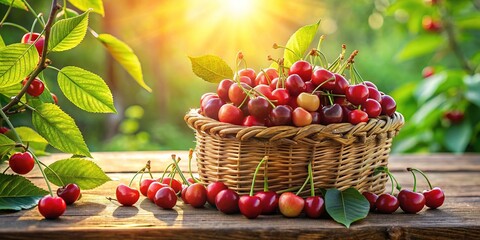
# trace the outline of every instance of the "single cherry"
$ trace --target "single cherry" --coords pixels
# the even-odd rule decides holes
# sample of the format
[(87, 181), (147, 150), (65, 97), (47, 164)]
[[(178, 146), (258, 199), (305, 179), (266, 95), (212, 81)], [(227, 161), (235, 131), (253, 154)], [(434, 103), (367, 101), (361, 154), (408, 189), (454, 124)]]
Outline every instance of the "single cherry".
[(333, 93), (338, 94), (345, 94), (345, 93), (349, 87), (349, 83), (342, 75), (335, 73), (334, 76), (335, 76), (335, 80), (334, 82), (335, 86), (333, 90)]
[(374, 193), (370, 192), (363, 192), (362, 195), (369, 201), (370, 205), (370, 211), (374, 211), (376, 208), (376, 202), (378, 198), (378, 195)]
[(124, 184), (121, 184), (117, 187), (116, 191), (116, 195), (117, 201), (121, 204), (125, 206), (131, 206), (137, 202), (139, 198), (140, 194), (138, 190), (130, 187)]
[(242, 126), (265, 126), (265, 122), (257, 119), (254, 117), (250, 115), (245, 117), (242, 123)]
[(259, 72), (255, 80), (255, 85), (263, 84), (268, 85), (274, 80), (272, 79), (278, 78), (278, 73), (276, 69), (271, 68), (267, 68)]
[(48, 195), (39, 200), (38, 205), (38, 209), (41, 215), (45, 217), (47, 219), (55, 219), (61, 216), (65, 212), (66, 208), (66, 204), (64, 200), (60, 197), (55, 197)]
[[(43, 92), (45, 88), (45, 86), (43, 82), (38, 78), (35, 78), (28, 87), (27, 92), (30, 96), (36, 97), (40, 96)], [(21, 83), (24, 85), (25, 85), (28, 79), (26, 79)]]
[(371, 99), (375, 100), (380, 103), (381, 101), (381, 96), (382, 96), (378, 90), (372, 87), (368, 87), (369, 94), (368, 98)]
[(256, 75), (256, 71), (251, 68), (247, 68), (243, 69), (242, 68), (239, 72), (238, 70), (238, 75), (240, 76), (244, 76), (250, 78), (251, 82), (254, 83), (255, 83)]
[(230, 87), (235, 83), (232, 80), (228, 79), (223, 79), (219, 84), (217, 88), (217, 93), (219, 98), (225, 102), (229, 102), (230, 101), (229, 96), (229, 91)]
[(332, 104), (334, 105), (324, 106), (321, 110), (321, 118), (322, 124), (326, 125), (334, 123), (338, 123), (342, 122), (343, 118), (343, 111), (342, 107), (338, 104)]
[(218, 114), (220, 109), (225, 103), (222, 99), (218, 98), (210, 98), (206, 103), (203, 109), (203, 114), (207, 117), (217, 120), (219, 120)]
[(298, 217), (301, 213), (304, 208), (305, 203), (304, 199), (290, 192), (286, 192), (282, 194), (281, 193), (279, 200), (279, 209), (283, 216), (288, 217)]
[(313, 83), (317, 86), (321, 85), (321, 89), (328, 90), (334, 90), (335, 86), (335, 75), (331, 72), (325, 69), (318, 69), (313, 71), (312, 77), (311, 79)]
[(292, 64), (289, 70), (289, 74), (291, 75), (296, 74), (301, 77), (301, 79), (305, 82), (310, 80), (312, 76), (312, 65), (308, 62), (303, 60), (299, 60)]
[(45, 40), (44, 36), (43, 36), (38, 33), (27, 33), (25, 34), (24, 34), (21, 40), (21, 43), (32, 44), (39, 38), (39, 39), (35, 44), (35, 48), (36, 48), (39, 55), (41, 56), (43, 51)]
[(163, 187), (157, 191), (154, 197), (154, 201), (156, 205), (164, 209), (171, 209), (176, 205), (177, 201), (177, 196), (174, 189), (170, 187)]
[(207, 200), (207, 191), (205, 187), (200, 183), (194, 183), (188, 187), (185, 193), (185, 197), (189, 204), (195, 208), (200, 208), (204, 206)]
[(310, 196), (305, 199), (304, 211), (309, 218), (320, 218), (320, 217), (325, 211), (325, 206), (323, 198), (319, 196)]
[(251, 88), (248, 84), (241, 82), (243, 83), (235, 83), (231, 85), (229, 89), (228, 96), (231, 102), (236, 106), (240, 106), (248, 97), (246, 92), (248, 92)]
[(296, 101), (299, 107), (301, 107), (308, 111), (313, 112), (318, 110), (320, 106), (320, 100), (318, 96), (316, 95), (304, 92), (302, 93), (300, 93), (297, 98)]
[(260, 96), (250, 99), (248, 102), (248, 110), (251, 116), (255, 117), (257, 119), (265, 119), (269, 114), (272, 109), (272, 106), (266, 98)]
[(363, 122), (368, 122), (368, 114), (365, 112), (361, 110), (356, 109), (352, 111), (351, 111), (348, 116), (348, 120), (350, 123), (355, 125), (360, 123)]
[(294, 126), (301, 127), (309, 125), (312, 123), (312, 115), (306, 110), (301, 107), (297, 107), (292, 113), (292, 119)]
[(212, 182), (207, 186), (206, 191), (207, 189), (207, 200), (210, 205), (215, 206), (215, 199), (218, 193), (223, 190), (229, 188), (222, 182)]
[(246, 195), (240, 197), (239, 200), (238, 204), (240, 212), (246, 217), (250, 219), (252, 219), (256, 218), (260, 215), (262, 211), (262, 207), (261, 200), (259, 197), (255, 196), (250, 196)]
[(394, 99), (391, 96), (387, 95), (383, 95), (381, 100), (382, 114), (383, 115), (391, 116), (395, 113), (396, 109), (396, 103)]
[(180, 193), (180, 192), (182, 189), (182, 183), (176, 179), (168, 177), (164, 177), (161, 183), (165, 184), (172, 188), (175, 192), (176, 193)]
[(464, 113), (462, 111), (456, 110), (451, 110), (444, 113), (444, 118), (451, 122), (455, 124), (460, 123), (463, 121), (464, 117)]
[(394, 196), (388, 193), (384, 193), (379, 196), (375, 204), (376, 207), (378, 212), (383, 213), (390, 214), (394, 212), (398, 209), (399, 205), (399, 203), (398, 199)]
[(30, 152), (26, 152), (22, 153), (18, 152), (19, 153), (15, 153), (10, 157), (9, 162), (9, 166), (13, 172), (14, 172), (18, 174), (26, 174), (30, 172), (34, 167), (35, 161), (33, 157)]
[(288, 106), (284, 105), (280, 105), (276, 107), (270, 112), (268, 119), (270, 120), (270, 124), (273, 126), (291, 125), (292, 123), (292, 109)]
[(158, 181), (155, 179), (143, 179), (141, 182), (140, 187), (140, 191), (143, 196), (147, 196), (147, 192), (150, 185), (152, 183)]
[(233, 214), (238, 212), (239, 208), (238, 204), (239, 198), (238, 194), (233, 190), (229, 189), (224, 189), (219, 192), (215, 198), (215, 205), (220, 212), (227, 214)]
[(443, 205), (445, 199), (445, 195), (444, 193), (439, 187), (435, 187), (434, 189), (428, 190), (423, 191), (423, 195), (425, 196), (425, 205), (430, 208), (433, 209), (435, 209)]
[(224, 104), (219, 110), (218, 117), (221, 122), (229, 123), (237, 125), (241, 125), (243, 121), (244, 117), (244, 114), (241, 109), (231, 104)]
[(347, 100), (351, 103), (357, 106), (363, 104), (367, 99), (369, 95), (368, 89), (366, 85), (360, 84), (356, 84), (358, 85), (353, 85), (348, 87), (345, 93)]
[(290, 99), (290, 95), (288, 91), (284, 88), (278, 88), (272, 91), (272, 97), (275, 102), (275, 105), (279, 106), (280, 105), (286, 105), (289, 103)]
[(293, 75), (288, 76), (285, 82), (286, 89), (287, 89), (291, 96), (296, 96), (300, 94), (301, 93), (306, 91), (306, 87), (305, 83), (300, 76), (296, 74), (291, 74)]
[(404, 189), (399, 192), (398, 196), (398, 200), (400, 205), (400, 207), (404, 212), (409, 213), (416, 213), (420, 211), (424, 208), (425, 204), (425, 198), (423, 194)]
[(369, 118), (374, 118), (378, 117), (381, 114), (382, 110), (381, 105), (378, 101), (368, 98), (361, 106), (363, 111), (367, 113)]
[(57, 189), (57, 195), (63, 199), (67, 205), (73, 204), (73, 203), (79, 199), (81, 192), (79, 186), (74, 183), (70, 183), (63, 187)]
[(262, 191), (256, 193), (255, 196), (259, 197), (261, 201), (262, 207), (262, 213), (260, 213), (266, 215), (269, 214), (274, 214), (277, 210), (278, 208), (279, 196), (276, 192), (272, 191)]
[(267, 85), (261, 84), (254, 87), (254, 90), (262, 95), (268, 99), (273, 100), (272, 89)]
[(161, 182), (155, 181), (149, 185), (149, 186), (147, 190), (147, 198), (151, 200), (152, 202), (154, 201), (154, 197), (155, 195), (158, 190), (164, 187), (167, 187), (168, 185), (160, 183)]

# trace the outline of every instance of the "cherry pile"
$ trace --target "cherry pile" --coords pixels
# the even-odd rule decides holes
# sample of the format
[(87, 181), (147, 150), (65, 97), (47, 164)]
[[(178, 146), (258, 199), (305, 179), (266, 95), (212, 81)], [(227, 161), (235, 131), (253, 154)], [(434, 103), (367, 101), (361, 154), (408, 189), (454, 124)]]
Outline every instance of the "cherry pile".
[[(257, 73), (252, 68), (246, 68), (239, 70), (233, 79), (224, 79), (218, 85), (216, 93), (206, 93), (200, 98), (201, 113), (205, 116), (222, 122), (246, 126), (274, 126), (287, 125), (300, 127), (315, 124), (347, 123), (356, 124), (369, 121), (369, 118), (376, 118), (381, 115), (392, 116), (396, 110), (396, 104), (393, 98), (378, 90), (375, 84), (369, 81), (362, 81), (360, 77), (351, 74), (352, 82), (348, 81), (346, 77), (340, 73), (313, 65), (306, 61), (299, 60), (283, 71), (270, 68), (264, 69)], [(337, 69), (341, 72), (344, 66)]]

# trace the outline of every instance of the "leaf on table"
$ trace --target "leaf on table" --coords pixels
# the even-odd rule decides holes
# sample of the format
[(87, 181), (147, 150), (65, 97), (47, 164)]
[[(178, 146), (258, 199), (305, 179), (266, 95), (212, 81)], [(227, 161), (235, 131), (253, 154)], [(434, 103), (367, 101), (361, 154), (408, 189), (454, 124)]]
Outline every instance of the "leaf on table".
[(397, 55), (395, 59), (403, 61), (418, 57), (431, 53), (438, 49), (444, 42), (441, 35), (422, 35), (410, 41)]
[(88, 112), (103, 113), (117, 113), (113, 102), (113, 97), (111, 92), (107, 85), (101, 77), (86, 70), (77, 67), (67, 66), (60, 70), (57, 78), (59, 86), (66, 98), (78, 107)]
[(304, 55), (308, 48), (311, 44), (317, 32), (320, 21), (314, 24), (304, 26), (297, 30), (289, 39), (286, 44), (286, 48), (290, 49), (291, 51), (284, 49), (284, 63), (285, 67), (289, 67), (295, 62), (301, 59)]
[(115, 60), (131, 75), (140, 86), (149, 92), (153, 90), (144, 82), (141, 64), (138, 58), (133, 51), (127, 44), (120, 40), (109, 34), (99, 34), (96, 38), (104, 45)]
[[(49, 166), (62, 180), (64, 184), (70, 183), (74, 183), (78, 185), (82, 190), (86, 190), (95, 188), (111, 180), (103, 171), (98, 165), (91, 161), (86, 159), (76, 158), (70, 158), (68, 159), (60, 160), (53, 163)], [(58, 180), (57, 176), (52, 173), (50, 169), (46, 168), (45, 172), (49, 181), (58, 186), (61, 186), (61, 182)]]
[(46, 103), (38, 106), (32, 113), (32, 122), (37, 132), (47, 140), (49, 144), (58, 149), (65, 152), (91, 157), (91, 155), (80, 131), (71, 117), (60, 109), (56, 104)]
[(39, 188), (27, 179), (23, 177), (18, 175), (14, 175), (0, 174), (0, 210), (17, 210), (28, 209), (33, 207), (37, 205), (38, 200), (49, 193), (43, 189)]
[(105, 15), (104, 10), (103, 1), (101, 0), (69, 0), (70, 3), (77, 8), (83, 11), (87, 11), (88, 9), (92, 9), (92, 11), (97, 13), (103, 16)]
[(464, 83), (466, 84), (467, 88), (465, 96), (467, 99), (479, 107), (480, 107), (480, 74), (476, 74), (472, 76), (466, 76), (464, 79)]
[(452, 124), (449, 128), (446, 129), (446, 134), (444, 138), (443, 138), (445, 146), (447, 147), (447, 149), (455, 153), (460, 153), (464, 152), (469, 143), (472, 133), (473, 129), (472, 128), (472, 124), (466, 119), (460, 123), (456, 124)]
[(73, 48), (80, 44), (84, 38), (88, 27), (89, 13), (91, 11), (87, 11), (79, 16), (67, 19), (63, 19), (58, 21), (53, 25), (51, 30), (51, 34), (48, 47), (50, 51), (59, 52), (68, 50)]
[(22, 80), (29, 74), (34, 70), (39, 60), (39, 56), (36, 48), (31, 45), (18, 43), (16, 44), (12, 44), (0, 49), (0, 88), (5, 88), (17, 84)]
[(208, 82), (213, 83), (218, 83), (224, 79), (231, 79), (233, 76), (233, 71), (224, 60), (217, 56), (213, 55), (203, 55), (205, 56), (193, 57), (189, 57), (191, 61), (192, 67), (193, 72), (199, 77)]
[(348, 228), (350, 227), (351, 223), (365, 218), (368, 214), (370, 206), (368, 200), (354, 188), (349, 188), (343, 191), (340, 191), (336, 189), (328, 189), (326, 193), (325, 200), (326, 210), (328, 213), (335, 221), (344, 225)]
[[(14, 0), (12, 7), (19, 8), (17, 9), (22, 9), (28, 11), (28, 9), (27, 7), (22, 0)], [(5, 5), (10, 6), (12, 2), (12, 0), (0, 0), (0, 3)]]

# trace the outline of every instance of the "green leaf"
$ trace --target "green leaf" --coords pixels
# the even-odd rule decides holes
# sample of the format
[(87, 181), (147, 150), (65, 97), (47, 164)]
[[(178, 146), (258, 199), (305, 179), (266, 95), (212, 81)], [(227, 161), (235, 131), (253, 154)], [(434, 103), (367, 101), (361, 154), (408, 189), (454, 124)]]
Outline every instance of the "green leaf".
[(34, 70), (39, 60), (39, 56), (36, 48), (31, 45), (18, 43), (16, 44), (12, 44), (4, 48), (0, 49), (0, 84), (1, 88), (7, 87), (18, 83)]
[[(291, 36), (287, 42), (286, 47), (284, 51), (284, 65), (289, 68), (293, 63), (301, 59), (305, 53), (312, 42), (317, 32), (320, 21), (316, 23), (309, 25), (304, 26), (299, 29)], [(288, 49), (292, 51), (286, 50)]]
[(99, 34), (97, 38), (107, 49), (112, 56), (136, 81), (139, 85), (149, 92), (153, 90), (144, 82), (142, 70), (140, 62), (138, 58), (130, 47), (125, 43), (121, 41), (113, 36), (109, 34)]
[(468, 16), (464, 16), (457, 20), (456, 19), (456, 24), (459, 28), (466, 29), (480, 29), (480, 15), (476, 13), (475, 13)]
[(336, 189), (328, 189), (325, 198), (326, 211), (335, 221), (344, 225), (348, 228), (350, 227), (351, 223), (365, 218), (368, 214), (370, 206), (368, 200), (354, 188), (349, 188), (342, 192)]
[(0, 210), (17, 210), (28, 209), (33, 207), (37, 205), (39, 199), (48, 194), (48, 192), (36, 186), (27, 179), (21, 176), (17, 175), (12, 175), (0, 174)]
[(206, 55), (198, 57), (189, 57), (191, 61), (192, 67), (193, 72), (199, 77), (208, 82), (214, 83), (218, 83), (224, 79), (228, 79), (233, 77), (233, 71), (224, 60), (217, 56), (213, 55)]
[(467, 90), (465, 96), (467, 99), (479, 107), (480, 107), (480, 74), (476, 74), (472, 76), (465, 76), (464, 81), (467, 87)]
[(102, 78), (90, 72), (80, 68), (71, 66), (66, 66), (59, 72), (57, 77), (59, 86), (62, 91), (67, 98), (78, 107), (88, 112), (105, 113), (117, 113), (113, 102), (113, 98), (109, 88)]
[(51, 36), (49, 42), (49, 50), (56, 52), (65, 51), (71, 49), (75, 47), (82, 42), (86, 33), (88, 27), (89, 11), (79, 15), (80, 16), (60, 20), (53, 25), (51, 31)]
[(24, 143), (25, 142), (29, 142), (46, 143), (48, 144), (48, 141), (40, 135), (34, 130), (28, 127), (16, 127), (15, 129), (18, 134)]
[(0, 134), (0, 158), (9, 153), (13, 148), (16, 143), (5, 135), (4, 134)]
[[(17, 83), (9, 86), (0, 86), (0, 94), (4, 95), (5, 96), (10, 99), (12, 97), (16, 95), (20, 92), (22, 88), (22, 84), (21, 83)], [(23, 99), (22, 100), (23, 102)]]
[(103, 1), (101, 0), (69, 0), (70, 3), (77, 8), (83, 11), (85, 11), (91, 8), (93, 12), (99, 13), (100, 15), (104, 16), (104, 10)]
[(448, 128), (446, 130), (446, 134), (445, 138), (443, 138), (445, 146), (447, 147), (447, 149), (451, 151), (456, 153), (460, 153), (464, 152), (468, 144), (473, 130), (472, 125), (469, 120), (465, 120), (458, 124), (453, 124)]
[[(14, 0), (13, 4), (12, 6), (16, 8), (22, 9), (28, 11), (28, 8), (27, 7), (22, 0)], [(0, 4), (3, 4), (9, 6), (11, 5), (12, 0), (0, 0)]]
[(46, 103), (38, 106), (32, 115), (32, 122), (38, 133), (46, 139), (54, 147), (65, 152), (91, 157), (90, 153), (81, 133), (72, 118), (60, 109), (56, 104)]
[(447, 77), (446, 74), (440, 73), (432, 76), (426, 79), (420, 83), (416, 91), (416, 95), (420, 103), (423, 103), (431, 97), (432, 97), (438, 88), (442, 83), (446, 81)]
[(445, 104), (447, 100), (446, 96), (443, 94), (435, 97), (431, 99), (421, 106), (421, 108), (417, 110), (417, 111), (412, 117), (412, 123), (416, 125), (418, 125), (425, 121), (425, 120), (428, 116), (432, 116), (434, 112), (438, 112), (441, 111), (440, 107)]
[(422, 35), (411, 41), (399, 52), (397, 56), (396, 55), (397, 60), (403, 61), (428, 54), (433, 52), (443, 44), (443, 38), (439, 35)]
[[(49, 166), (62, 180), (64, 184), (70, 183), (74, 183), (78, 185), (82, 190), (86, 190), (95, 188), (111, 180), (102, 170), (98, 165), (93, 162), (89, 160), (78, 158), (70, 158), (68, 159), (60, 160), (53, 163)], [(56, 175), (54, 175), (50, 169), (46, 168), (45, 172), (49, 181), (58, 186), (62, 185), (58, 179)]]
[(6, 46), (2, 37), (1, 36), (0, 34), (0, 48), (2, 48)]

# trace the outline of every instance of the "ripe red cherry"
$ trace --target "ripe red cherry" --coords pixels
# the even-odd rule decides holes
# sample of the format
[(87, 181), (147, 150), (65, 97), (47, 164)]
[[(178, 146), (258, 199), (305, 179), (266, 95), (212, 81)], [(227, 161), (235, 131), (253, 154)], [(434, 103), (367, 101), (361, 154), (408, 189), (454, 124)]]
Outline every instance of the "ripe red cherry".
[(376, 207), (378, 212), (382, 213), (386, 213), (389, 214), (394, 212), (398, 209), (399, 205), (399, 203), (398, 199), (390, 194), (386, 193), (384, 193), (379, 196), (375, 204)]
[(215, 206), (215, 198), (219, 192), (223, 190), (229, 188), (222, 182), (213, 182), (209, 184), (206, 189), (207, 191), (207, 200), (210, 205)]
[(429, 32), (437, 33), (441, 31), (442, 29), (442, 25), (440, 21), (432, 18), (431, 16), (424, 16), (423, 20), (422, 21), (422, 25), (424, 29), (425, 30)]
[(398, 200), (400, 205), (400, 207), (404, 212), (409, 213), (416, 213), (420, 211), (424, 208), (425, 204), (425, 198), (423, 194), (414, 192), (409, 190), (404, 189), (399, 192), (398, 196)]
[(265, 126), (265, 122), (263, 121), (261, 121), (250, 115), (246, 117), (245, 117), (242, 123), (242, 126)]
[(160, 183), (161, 182), (155, 181), (149, 185), (149, 186), (147, 190), (147, 198), (151, 200), (152, 202), (154, 201), (154, 197), (155, 195), (158, 190), (164, 187), (167, 187), (168, 185)]
[(368, 117), (372, 118), (376, 118), (377, 117), (381, 114), (382, 110), (381, 105), (378, 101), (368, 98), (362, 105), (362, 110), (368, 114)]
[(462, 111), (456, 110), (452, 110), (444, 113), (444, 118), (448, 120), (452, 123), (459, 123), (463, 121), (464, 117), (464, 113)]
[(256, 75), (256, 74), (255, 70), (254, 70), (250, 68), (244, 68), (246, 69), (241, 69), (238, 73), (239, 76), (244, 76), (250, 78), (252, 83), (255, 83)]
[(284, 88), (278, 88), (272, 91), (272, 99), (276, 101), (275, 104), (276, 105), (285, 105), (289, 103), (290, 99), (290, 95), (288, 91)]
[(254, 87), (254, 89), (255, 91), (260, 93), (265, 97), (269, 99), (273, 99), (272, 90), (268, 85), (261, 84)]
[(54, 93), (50, 93), (53, 100), (56, 105), (58, 105), (58, 98)]
[(217, 93), (219, 98), (223, 100), (225, 102), (229, 102), (230, 100), (228, 95), (229, 93), (229, 89), (234, 82), (232, 80), (228, 79), (223, 79), (219, 84), (217, 88)]
[(165, 184), (172, 188), (175, 192), (175, 193), (179, 193), (182, 189), (182, 183), (179, 181), (175, 179), (173, 179), (169, 177), (164, 177), (161, 183)]
[(258, 217), (261, 213), (262, 211), (262, 207), (261, 200), (259, 197), (255, 196), (251, 196), (245, 195), (246, 196), (241, 196), (238, 203), (239, 209), (242, 214), (243, 215), (249, 219), (254, 219)]
[(131, 206), (137, 202), (139, 198), (140, 194), (138, 190), (136, 189), (131, 188), (125, 184), (121, 184), (117, 187), (116, 191), (116, 195), (117, 201), (121, 204), (125, 206)]
[(316, 95), (304, 92), (300, 94), (297, 96), (296, 101), (299, 107), (301, 107), (308, 111), (312, 112), (317, 111), (320, 106), (320, 100), (318, 96)]
[(292, 113), (292, 119), (294, 126), (301, 127), (309, 125), (312, 123), (312, 115), (306, 110), (300, 107), (297, 107)]
[(227, 123), (229, 123), (237, 125), (241, 125), (243, 121), (244, 117), (244, 114), (241, 109), (231, 104), (224, 104), (220, 109), (218, 114), (219, 120), (219, 121)]
[(230, 100), (234, 105), (238, 106), (248, 97), (245, 91), (249, 91), (251, 88), (250, 86), (245, 83), (239, 83), (241, 84), (235, 83), (230, 86), (228, 94)]
[(270, 113), (268, 118), (270, 122), (271, 126), (275, 126), (290, 125), (292, 124), (292, 109), (289, 107), (285, 105), (282, 105), (275, 107)]
[(224, 189), (218, 193), (215, 199), (215, 204), (218, 210), (226, 214), (233, 214), (238, 212), (239, 208), (238, 204), (239, 198), (238, 194), (233, 190), (229, 189)]
[(47, 219), (55, 219), (59, 217), (64, 213), (66, 209), (66, 205), (65, 201), (61, 198), (59, 197), (55, 197), (48, 195), (39, 200), (38, 205), (38, 209), (41, 215), (45, 217)]
[(335, 86), (335, 75), (331, 72), (325, 69), (318, 69), (313, 71), (312, 77), (311, 79), (313, 83), (317, 86), (322, 85), (320, 89), (330, 90), (334, 90)]
[(218, 115), (220, 109), (225, 103), (222, 99), (218, 98), (210, 98), (206, 103), (204, 108), (203, 109), (203, 114), (207, 117), (217, 120), (219, 120)]
[(360, 84), (355, 85), (349, 86), (345, 93), (347, 100), (354, 105), (360, 105), (366, 101), (369, 95), (368, 89), (366, 85)]
[(338, 94), (345, 94), (349, 86), (349, 82), (341, 75), (336, 73), (334, 74), (335, 78), (334, 84), (335, 84), (333, 91), (333, 93)]
[(25, 34), (24, 34), (21, 40), (21, 43), (32, 44), (36, 41), (37, 38), (41, 38), (35, 43), (35, 47), (40, 56), (41, 56), (43, 51), (45, 39), (43, 35), (42, 37), (39, 33), (27, 33)]
[(188, 187), (185, 193), (185, 197), (188, 203), (192, 206), (196, 208), (199, 208), (204, 206), (207, 200), (207, 191), (205, 187), (200, 183), (194, 183)]
[(368, 87), (369, 95), (369, 97), (367, 98), (375, 100), (380, 103), (381, 101), (381, 96), (380, 92), (376, 89), (372, 87)]
[(15, 153), (10, 157), (9, 162), (9, 166), (12, 170), (14, 172), (18, 174), (26, 174), (30, 172), (33, 168), (35, 163), (35, 161), (33, 157), (29, 152), (24, 152), (26, 153)]
[(321, 120), (322, 124), (327, 125), (333, 123), (338, 123), (342, 122), (343, 118), (343, 111), (342, 107), (338, 104), (334, 104), (329, 106), (324, 106), (321, 111)]
[(290, 75), (295, 74), (299, 75), (304, 82), (308, 81), (311, 79), (312, 75), (312, 66), (309, 62), (302, 60), (296, 61), (298, 62), (293, 63), (289, 70), (289, 73)]
[(174, 189), (170, 187), (165, 187), (160, 189), (156, 192), (156, 193), (154, 197), (154, 201), (156, 205), (164, 209), (171, 209), (176, 205), (177, 201), (177, 196)]
[[(278, 77), (274, 79), (273, 79), (271, 83), (270, 82), (269, 86), (272, 91), (276, 89), (277, 88), (277, 84), (278, 84), (279, 79)], [(281, 87), (283, 86), (278, 86)]]
[(255, 85), (263, 84), (268, 85), (274, 80), (272, 79), (278, 78), (278, 73), (276, 69), (270, 68), (266, 68), (268, 69), (263, 69), (263, 70), (259, 72), (255, 80)]
[(324, 199), (318, 196), (312, 196), (305, 199), (304, 211), (309, 218), (314, 218), (312, 219), (320, 218), (320, 217), (325, 211)]
[(427, 78), (433, 75), (435, 72), (434, 68), (430, 66), (426, 66), (422, 71), (422, 74), (423, 78)]
[(142, 195), (147, 196), (147, 192), (149, 187), (151, 183), (157, 181), (154, 179), (143, 179), (141, 182), (140, 187), (140, 191)]
[(10, 129), (7, 127), (0, 127), (0, 134), (4, 134), (7, 133)]
[(395, 113), (396, 109), (396, 103), (394, 99), (388, 95), (383, 95), (382, 98), (381, 103), (382, 111), (382, 115), (392, 116)]
[(356, 109), (352, 111), (351, 111), (348, 116), (348, 120), (350, 123), (355, 125), (360, 123), (363, 122), (368, 122), (368, 114), (365, 112), (361, 110)]
[(425, 196), (425, 205), (430, 208), (433, 209), (435, 209), (443, 205), (445, 199), (445, 195), (444, 193), (439, 187), (435, 187), (434, 189), (428, 190), (423, 191), (423, 195)]
[(310, 112), (310, 113), (312, 116), (312, 124), (321, 124), (321, 114), (318, 112)]
[(252, 80), (248, 77), (244, 76), (240, 76), (238, 80), (242, 83), (244, 83), (251, 87), (257, 86), (256, 85), (255, 86), (253, 81), (252, 83)]
[[(43, 92), (45, 88), (44, 84), (39, 78), (35, 78), (31, 83), (27, 90), (27, 93), (31, 96), (36, 97), (40, 96)], [(25, 85), (28, 79), (26, 79), (21, 83), (24, 85)]]
[(299, 216), (304, 208), (305, 203), (304, 199), (290, 192), (286, 192), (282, 194), (281, 193), (279, 200), (279, 209), (282, 214), (286, 217), (295, 217)]
[(370, 205), (370, 211), (374, 211), (376, 208), (376, 202), (378, 198), (378, 195), (374, 194), (376, 193), (368, 192), (363, 192), (362, 195), (369, 201)]
[(63, 199), (67, 205), (73, 204), (74, 202), (78, 200), (79, 197), (81, 192), (79, 186), (73, 183), (70, 183), (63, 187), (57, 189), (57, 195)]
[(285, 82), (286, 89), (288, 90), (291, 96), (296, 96), (300, 94), (301, 93), (306, 91), (306, 87), (305, 83), (300, 76), (296, 74), (291, 74), (293, 75), (288, 76)]
[(278, 207), (279, 196), (276, 192), (272, 191), (261, 191), (263, 192), (258, 192), (254, 195), (260, 198), (262, 206), (262, 213), (260, 214), (273, 214), (277, 211)]
[(249, 100), (248, 103), (248, 110), (251, 116), (255, 117), (257, 119), (265, 119), (269, 114), (272, 109), (272, 107), (268, 100), (263, 97), (259, 96), (261, 97), (256, 97)]
[(212, 93), (208, 92), (210, 93), (205, 93), (201, 96), (200, 101), (200, 105), (203, 110), (204, 104), (204, 103), (213, 97), (219, 98), (218, 97), (218, 95), (214, 93)]
[(378, 90), (377, 86), (372, 82), (370, 81), (364, 81), (363, 84), (370, 88), (374, 88), (374, 89)]

